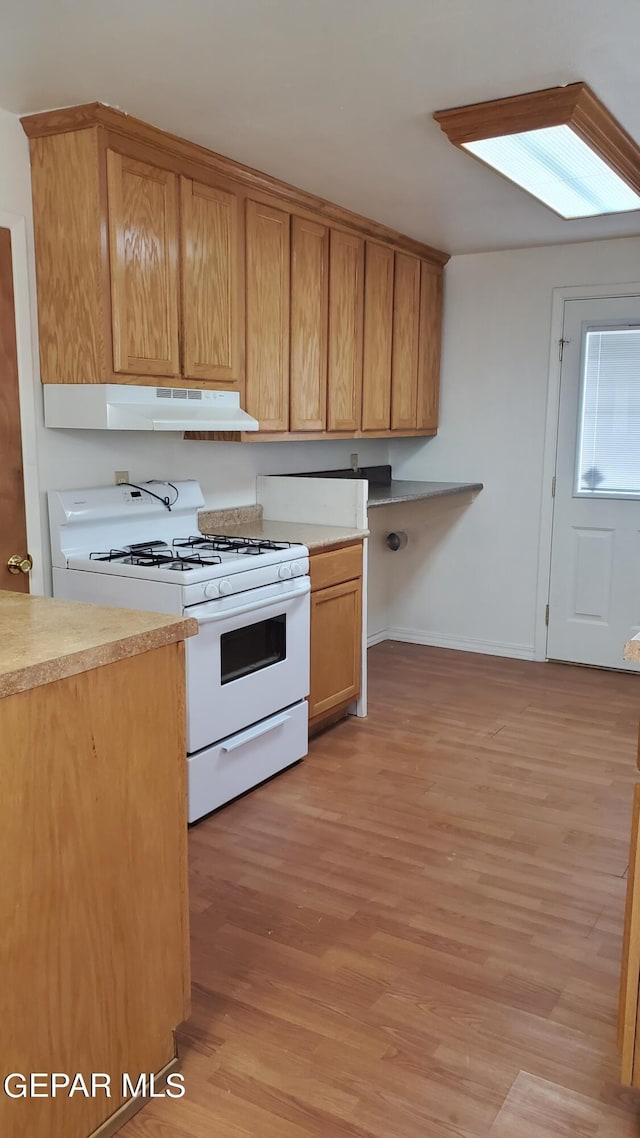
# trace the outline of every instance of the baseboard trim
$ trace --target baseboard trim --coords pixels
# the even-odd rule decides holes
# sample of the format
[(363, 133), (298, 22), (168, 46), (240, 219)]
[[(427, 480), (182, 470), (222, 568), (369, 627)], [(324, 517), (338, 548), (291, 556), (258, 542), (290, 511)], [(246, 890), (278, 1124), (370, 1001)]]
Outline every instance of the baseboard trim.
[[(111, 1138), (151, 1100), (148, 1096), (139, 1096), (125, 1102), (91, 1134), (90, 1138)], [(179, 1057), (176, 1056), (166, 1064), (156, 1076), (156, 1089), (161, 1090), (168, 1076), (179, 1069), (180, 1065)]]
[(390, 638), (388, 629), (383, 629), (378, 632), (368, 635), (367, 640), (367, 646), (371, 647)]
[(524, 645), (463, 637), (424, 630), (418, 630), (396, 626), (387, 629), (384, 638), (395, 641), (425, 645), (475, 653), (506, 657), (531, 661), (535, 658), (533, 645)]

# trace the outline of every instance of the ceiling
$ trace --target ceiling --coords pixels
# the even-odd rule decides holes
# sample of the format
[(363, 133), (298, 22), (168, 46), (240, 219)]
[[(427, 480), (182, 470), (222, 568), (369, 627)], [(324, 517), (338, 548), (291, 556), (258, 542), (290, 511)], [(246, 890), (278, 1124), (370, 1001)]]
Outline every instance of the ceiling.
[(638, 57), (640, 6), (636, 0), (397, 0), (107, 0), (1, 0), (0, 107), (20, 114), (98, 99), (387, 224), (454, 254), (458, 253), (640, 234), (640, 214), (566, 222), (451, 145), (431, 117), (434, 110), (585, 80), (633, 136), (640, 141)]

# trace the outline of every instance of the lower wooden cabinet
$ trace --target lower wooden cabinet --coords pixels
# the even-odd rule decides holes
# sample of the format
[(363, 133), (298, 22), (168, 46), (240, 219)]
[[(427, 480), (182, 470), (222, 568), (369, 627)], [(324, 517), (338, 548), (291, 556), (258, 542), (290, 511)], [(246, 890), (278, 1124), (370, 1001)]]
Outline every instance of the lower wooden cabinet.
[(362, 542), (336, 549), (312, 554), (310, 568), (312, 590), (311, 597), (311, 688), (309, 700), (309, 727), (312, 732), (347, 713), (348, 706), (359, 697), (361, 676), (362, 584)]
[(187, 831), (184, 699), (184, 645), (175, 643), (155, 648), (0, 699), (0, 773), (4, 793), (0, 805), (0, 910), (3, 972), (1, 1057), (3, 1072), (82, 1073), (88, 1084), (91, 1071), (109, 1076), (111, 1093), (85, 1097), (81, 1089), (70, 1098), (63, 1088), (54, 1098), (42, 1097), (47, 1077), (41, 1074), (37, 1099), (0, 1096), (0, 1134), (5, 1138), (78, 1138), (114, 1132), (137, 1103), (124, 1092), (122, 1075), (159, 1074), (175, 1067), (175, 1029), (189, 1014), (190, 989), (187, 884)]
[(627, 1086), (640, 1087), (640, 1025), (638, 1021), (640, 1006), (639, 996), (640, 986), (640, 845), (639, 841), (640, 803), (640, 785), (636, 785), (634, 792), (623, 945), (620, 990), (618, 1025), (618, 1044), (621, 1055), (621, 1082)]

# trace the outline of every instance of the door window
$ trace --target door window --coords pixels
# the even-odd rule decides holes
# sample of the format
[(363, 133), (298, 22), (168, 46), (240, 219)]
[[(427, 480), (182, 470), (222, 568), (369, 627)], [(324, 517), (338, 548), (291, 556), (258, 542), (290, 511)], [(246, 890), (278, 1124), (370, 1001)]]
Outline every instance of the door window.
[(576, 468), (575, 496), (623, 498), (629, 497), (640, 498), (640, 327), (587, 328), (584, 334), (582, 356), (581, 399)]

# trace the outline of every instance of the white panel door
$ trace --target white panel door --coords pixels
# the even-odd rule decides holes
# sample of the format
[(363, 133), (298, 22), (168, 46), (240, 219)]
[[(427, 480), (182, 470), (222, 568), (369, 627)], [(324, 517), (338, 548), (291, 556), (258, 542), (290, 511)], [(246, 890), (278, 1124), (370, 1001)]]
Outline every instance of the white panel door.
[(564, 348), (561, 379), (549, 601), (547, 656), (552, 659), (636, 671), (640, 666), (623, 661), (623, 644), (640, 631), (640, 296), (602, 300), (572, 300), (565, 303), (563, 338)]

